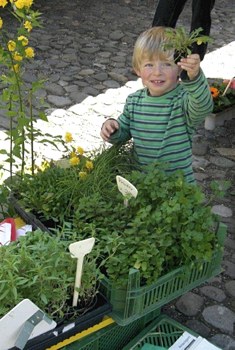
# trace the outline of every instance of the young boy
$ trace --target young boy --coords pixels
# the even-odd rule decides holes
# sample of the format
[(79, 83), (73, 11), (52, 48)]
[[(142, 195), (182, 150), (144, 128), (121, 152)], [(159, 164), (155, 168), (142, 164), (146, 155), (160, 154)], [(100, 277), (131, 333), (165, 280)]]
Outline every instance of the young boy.
[[(167, 172), (173, 172), (179, 169), (183, 171), (187, 182), (194, 182), (192, 163), (192, 136), (195, 129), (213, 109), (213, 103), (207, 81), (200, 67), (200, 58), (198, 54), (193, 54), (181, 59), (176, 65), (174, 61), (174, 50), (163, 51), (163, 44), (166, 40), (165, 27), (153, 27), (140, 35), (135, 44), (133, 56), (133, 67), (145, 87), (128, 96), (122, 113), (117, 120), (111, 118), (105, 121), (100, 132), (102, 139), (112, 144), (119, 143), (125, 143), (132, 138), (138, 162), (143, 165), (156, 161), (168, 163)], [(179, 82), (179, 75), (183, 68), (186, 71), (189, 79)]]

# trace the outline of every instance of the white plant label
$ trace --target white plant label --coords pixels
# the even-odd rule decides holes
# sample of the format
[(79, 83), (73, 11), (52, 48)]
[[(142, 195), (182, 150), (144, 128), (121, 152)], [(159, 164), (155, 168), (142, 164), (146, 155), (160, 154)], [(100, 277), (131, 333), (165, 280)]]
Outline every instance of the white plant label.
[(121, 176), (117, 175), (116, 177), (117, 185), (119, 190), (126, 199), (130, 199), (130, 197), (132, 197), (136, 198), (138, 193), (138, 191), (134, 185), (127, 180)]

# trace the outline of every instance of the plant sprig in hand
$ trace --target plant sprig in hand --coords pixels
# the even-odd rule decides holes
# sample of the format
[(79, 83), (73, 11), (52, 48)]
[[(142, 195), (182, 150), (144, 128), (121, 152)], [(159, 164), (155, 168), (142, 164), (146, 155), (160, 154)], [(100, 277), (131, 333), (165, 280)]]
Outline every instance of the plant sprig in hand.
[(200, 35), (200, 34), (203, 30), (201, 27), (195, 30), (188, 34), (185, 29), (184, 27), (180, 27), (176, 28), (167, 28), (166, 31), (167, 40), (164, 44), (163, 46), (163, 50), (175, 50), (174, 60), (176, 64), (180, 59), (182, 57), (186, 57), (186, 56), (191, 54), (192, 52), (192, 45), (196, 42), (198, 46), (199, 45), (207, 43), (212, 42), (212, 38), (206, 35)]

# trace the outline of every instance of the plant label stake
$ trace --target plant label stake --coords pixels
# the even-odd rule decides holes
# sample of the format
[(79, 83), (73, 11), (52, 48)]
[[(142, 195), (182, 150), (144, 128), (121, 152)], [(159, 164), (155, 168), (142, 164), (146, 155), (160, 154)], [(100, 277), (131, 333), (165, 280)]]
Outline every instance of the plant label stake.
[(134, 185), (132, 184), (127, 180), (121, 176), (117, 175), (116, 178), (117, 185), (119, 190), (122, 194), (124, 197), (124, 204), (127, 208), (128, 204), (128, 200), (132, 197), (136, 198), (138, 193), (138, 191)]
[(222, 96), (226, 96), (225, 95), (230, 86), (232, 82), (235, 78), (235, 77), (232, 77), (229, 81), (222, 95)]
[(78, 297), (78, 293), (77, 289), (80, 288), (81, 284), (81, 280), (83, 264), (84, 258), (86, 254), (90, 253), (93, 247), (95, 242), (95, 238), (93, 237), (84, 240), (72, 243), (69, 246), (69, 250), (73, 258), (77, 258), (77, 264), (75, 282), (73, 300), (73, 306), (77, 306)]

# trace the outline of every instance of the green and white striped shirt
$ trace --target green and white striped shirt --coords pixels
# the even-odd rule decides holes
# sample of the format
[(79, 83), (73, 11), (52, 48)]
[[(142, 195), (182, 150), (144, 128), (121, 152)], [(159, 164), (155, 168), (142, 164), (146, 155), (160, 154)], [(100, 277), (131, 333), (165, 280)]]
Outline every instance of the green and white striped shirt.
[(173, 90), (161, 96), (157, 97), (149, 96), (146, 88), (139, 90), (127, 97), (123, 112), (118, 118), (119, 128), (110, 138), (110, 143), (124, 143), (132, 138), (138, 160), (141, 165), (145, 165), (154, 161), (168, 163), (169, 167), (168, 172), (172, 172), (181, 169), (184, 173), (185, 177), (188, 182), (194, 182), (192, 163), (192, 136), (196, 128), (213, 109), (213, 103), (207, 80), (202, 71), (195, 80), (189, 80), (180, 82)]

